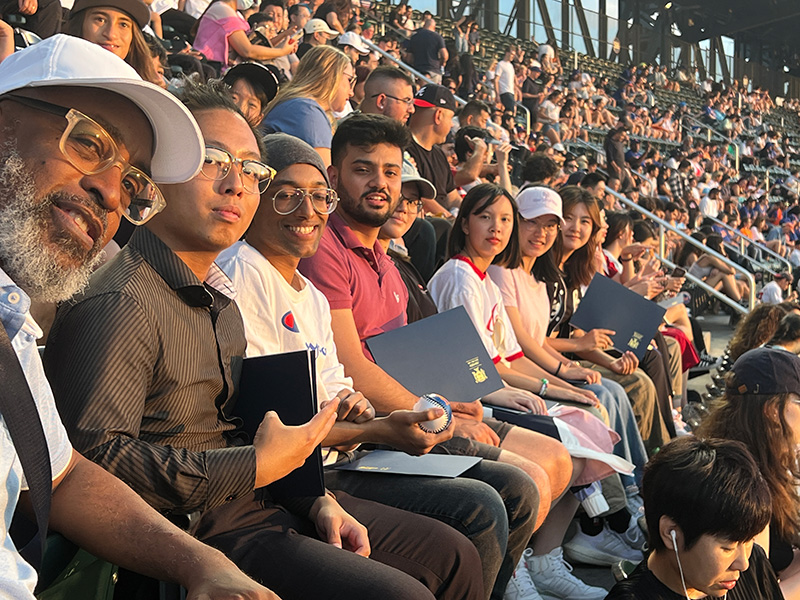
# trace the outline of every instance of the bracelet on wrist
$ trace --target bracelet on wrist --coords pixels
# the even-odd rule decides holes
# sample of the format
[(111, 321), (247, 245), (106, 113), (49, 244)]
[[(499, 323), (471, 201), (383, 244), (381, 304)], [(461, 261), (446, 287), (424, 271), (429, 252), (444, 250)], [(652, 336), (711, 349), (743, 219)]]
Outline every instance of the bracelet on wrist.
[(539, 396), (543, 398), (545, 398), (547, 394), (548, 383), (548, 379), (542, 378), (541, 381), (541, 387), (539, 391)]
[(619, 262), (626, 263), (624, 262), (629, 262), (632, 260), (632, 256), (631, 256), (627, 258), (623, 258), (621, 257), (619, 258)]
[(563, 365), (564, 364), (559, 361), (558, 365), (554, 373), (553, 374), (554, 376), (558, 376), (559, 373)]

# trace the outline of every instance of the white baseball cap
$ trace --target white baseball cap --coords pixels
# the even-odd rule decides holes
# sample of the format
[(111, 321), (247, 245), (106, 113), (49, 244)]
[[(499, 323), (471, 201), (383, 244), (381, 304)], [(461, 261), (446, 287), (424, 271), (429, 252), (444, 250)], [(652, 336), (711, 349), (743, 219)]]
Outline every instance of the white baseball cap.
[(326, 22), (322, 19), (314, 18), (308, 21), (304, 27), (304, 32), (307, 34), (312, 34), (318, 32), (322, 32), (328, 35), (328, 37), (332, 39), (338, 35), (338, 32), (330, 28)]
[(420, 176), (417, 169), (409, 162), (404, 159), (402, 167), (401, 182), (402, 184), (411, 183), (417, 183), (420, 194), (420, 198), (425, 199), (435, 199), (437, 194), (435, 186), (428, 180)]
[(354, 47), (358, 53), (363, 55), (368, 54), (370, 50), (363, 41), (360, 35), (352, 31), (349, 31), (339, 36), (337, 43), (340, 47), (345, 45)]
[(562, 200), (559, 194), (551, 188), (540, 186), (527, 187), (519, 193), (516, 199), (520, 216), (525, 219), (533, 219), (540, 216), (552, 214), (558, 217), (560, 222), (564, 224), (562, 213)]
[(111, 52), (98, 45), (70, 35), (57, 34), (10, 56), (0, 64), (0, 95), (23, 88), (57, 86), (85, 87), (109, 90), (133, 102), (146, 116), (152, 125), (154, 148), (151, 164), (151, 176), (156, 183), (180, 183), (192, 178), (200, 171), (205, 155), (204, 140), (197, 124), (188, 109), (176, 98), (158, 86), (142, 80), (133, 68)]

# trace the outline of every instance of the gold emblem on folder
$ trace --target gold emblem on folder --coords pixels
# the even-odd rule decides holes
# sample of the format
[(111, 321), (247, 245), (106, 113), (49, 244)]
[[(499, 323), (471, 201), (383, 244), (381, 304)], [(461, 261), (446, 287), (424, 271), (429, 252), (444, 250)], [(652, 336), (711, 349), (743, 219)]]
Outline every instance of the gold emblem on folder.
[(475, 357), (466, 361), (467, 365), (470, 370), (474, 380), (477, 385), (487, 380), (488, 378), (485, 371), (482, 366), (478, 357)]

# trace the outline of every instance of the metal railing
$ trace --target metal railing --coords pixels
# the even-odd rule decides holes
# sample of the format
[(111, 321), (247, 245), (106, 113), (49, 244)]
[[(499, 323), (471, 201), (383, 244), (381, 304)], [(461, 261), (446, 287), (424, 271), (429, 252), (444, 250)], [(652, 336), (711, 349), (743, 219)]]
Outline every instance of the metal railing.
[[(775, 271), (769, 268), (769, 266), (749, 256), (746, 256), (745, 245), (754, 246), (763, 253), (767, 253), (786, 265), (789, 272), (792, 272), (792, 267), (788, 260), (759, 242), (749, 238), (738, 229), (731, 226), (714, 217), (702, 215), (707, 218), (729, 230), (733, 234), (738, 237), (740, 244), (738, 250), (744, 258), (774, 275)], [(671, 202), (672, 198), (660, 194), (656, 196), (662, 200), (667, 202)], [(645, 180), (645, 176), (637, 170), (631, 169), (632, 173)]]
[[(768, 254), (785, 265), (788, 272), (792, 272), (792, 265), (787, 259), (755, 240), (750, 239), (740, 230), (729, 225), (723, 222), (717, 218), (703, 215), (704, 217), (723, 227), (739, 238), (740, 246), (739, 252), (744, 256), (746, 252), (745, 246), (754, 246), (762, 252)], [(776, 274), (768, 266), (752, 257), (744, 257), (774, 274)]]
[[(361, 37), (362, 42), (373, 51), (378, 53), (385, 58), (393, 62), (400, 68), (429, 84), (434, 84), (435, 82), (427, 76), (418, 71), (403, 61), (383, 50), (372, 42)], [(456, 95), (454, 95), (457, 103), (462, 106), (466, 104), (466, 100), (463, 99)]]
[(696, 277), (687, 275), (689, 279), (718, 299), (739, 312), (746, 314), (756, 306), (756, 288), (755, 279), (752, 273), (726, 257), (709, 248), (694, 238), (673, 226), (619, 193), (607, 188), (607, 192), (614, 196), (621, 203), (645, 216), (659, 226), (659, 255), (662, 260), (666, 259), (665, 245), (666, 231), (671, 231), (688, 243), (696, 247), (705, 253), (716, 258), (744, 276), (749, 284), (749, 308), (743, 306), (736, 301), (726, 296)]
[(516, 105), (519, 109), (522, 109), (525, 118), (526, 140), (527, 140), (530, 134), (531, 124), (531, 117), (530, 110), (520, 102), (517, 102)]
[(711, 141), (712, 136), (733, 146), (735, 158), (735, 168), (738, 174), (740, 170), (740, 150), (739, 146), (735, 141), (716, 130), (709, 125), (688, 114), (684, 114), (681, 118), (681, 126), (685, 129), (689, 130), (692, 128), (685, 124), (685, 121), (689, 121), (698, 127), (703, 128), (707, 131), (708, 141)]

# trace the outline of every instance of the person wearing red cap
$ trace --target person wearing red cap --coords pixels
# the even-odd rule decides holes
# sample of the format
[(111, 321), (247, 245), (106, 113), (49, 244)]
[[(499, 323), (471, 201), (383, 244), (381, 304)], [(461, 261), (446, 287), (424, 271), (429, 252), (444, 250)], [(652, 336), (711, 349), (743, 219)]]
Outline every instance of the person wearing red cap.
[(414, 99), (415, 112), (410, 115), (408, 123), (412, 134), (413, 141), (407, 151), (414, 160), (421, 176), (432, 182), (438, 192), (435, 200), (425, 200), (425, 211), (449, 216), (449, 209), (461, 203), (447, 159), (438, 145), (444, 143), (451, 128), (456, 108), (455, 98), (450, 90), (441, 85), (429, 84), (419, 89)]

